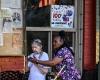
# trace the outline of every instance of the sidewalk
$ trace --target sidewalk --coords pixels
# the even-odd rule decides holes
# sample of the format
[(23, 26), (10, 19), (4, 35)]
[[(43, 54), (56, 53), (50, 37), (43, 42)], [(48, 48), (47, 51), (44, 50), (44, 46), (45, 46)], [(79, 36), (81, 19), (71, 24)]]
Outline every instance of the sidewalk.
[(83, 73), (82, 79), (80, 80), (98, 80), (98, 65), (97, 68), (95, 70), (85, 71)]

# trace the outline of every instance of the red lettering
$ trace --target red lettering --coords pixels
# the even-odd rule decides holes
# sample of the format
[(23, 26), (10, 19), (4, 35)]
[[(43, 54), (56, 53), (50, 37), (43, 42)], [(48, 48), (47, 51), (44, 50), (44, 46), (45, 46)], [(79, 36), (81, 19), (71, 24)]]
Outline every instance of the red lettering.
[(53, 13), (53, 18), (60, 18), (61, 16), (61, 14), (59, 14), (55, 13), (54, 15)]

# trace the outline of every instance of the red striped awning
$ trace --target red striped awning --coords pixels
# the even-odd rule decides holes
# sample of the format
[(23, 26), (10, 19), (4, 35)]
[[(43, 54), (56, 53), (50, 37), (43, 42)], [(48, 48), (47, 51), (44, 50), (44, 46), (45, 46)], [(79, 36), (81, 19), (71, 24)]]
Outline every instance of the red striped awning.
[(39, 6), (40, 7), (41, 7), (49, 5), (54, 4), (56, 0), (41, 0)]

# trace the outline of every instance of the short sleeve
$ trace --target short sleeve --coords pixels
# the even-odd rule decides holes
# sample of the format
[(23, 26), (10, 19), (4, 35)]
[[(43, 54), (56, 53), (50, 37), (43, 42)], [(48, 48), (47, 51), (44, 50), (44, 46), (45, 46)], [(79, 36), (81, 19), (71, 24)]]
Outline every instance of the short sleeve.
[(48, 54), (44, 52), (43, 53), (40, 59), (40, 60), (44, 61), (49, 60)]
[(28, 68), (31, 68), (32, 64), (29, 60), (28, 63)]
[[(44, 52), (43, 53), (40, 59), (40, 60), (45, 61), (49, 60), (48, 54)], [(45, 68), (50, 68), (48, 66), (40, 65)]]
[[(32, 65), (32, 62), (28, 61), (27, 65), (29, 69)], [(33, 56), (32, 55), (32, 54), (28, 56), (28, 58)]]
[(62, 48), (57, 52), (56, 56), (60, 58), (64, 58), (65, 54), (65, 50), (66, 49)]

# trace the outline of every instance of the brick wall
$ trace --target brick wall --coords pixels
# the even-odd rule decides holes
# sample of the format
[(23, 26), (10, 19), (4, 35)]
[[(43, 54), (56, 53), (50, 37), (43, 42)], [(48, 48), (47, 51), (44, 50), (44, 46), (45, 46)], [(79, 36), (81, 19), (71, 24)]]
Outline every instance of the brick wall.
[(24, 72), (24, 57), (22, 56), (19, 57), (18, 55), (17, 57), (11, 56), (13, 57), (9, 56), (11, 57), (4, 56), (0, 56), (0, 72), (5, 71), (9, 71), (10, 70), (15, 71), (19, 71)]

